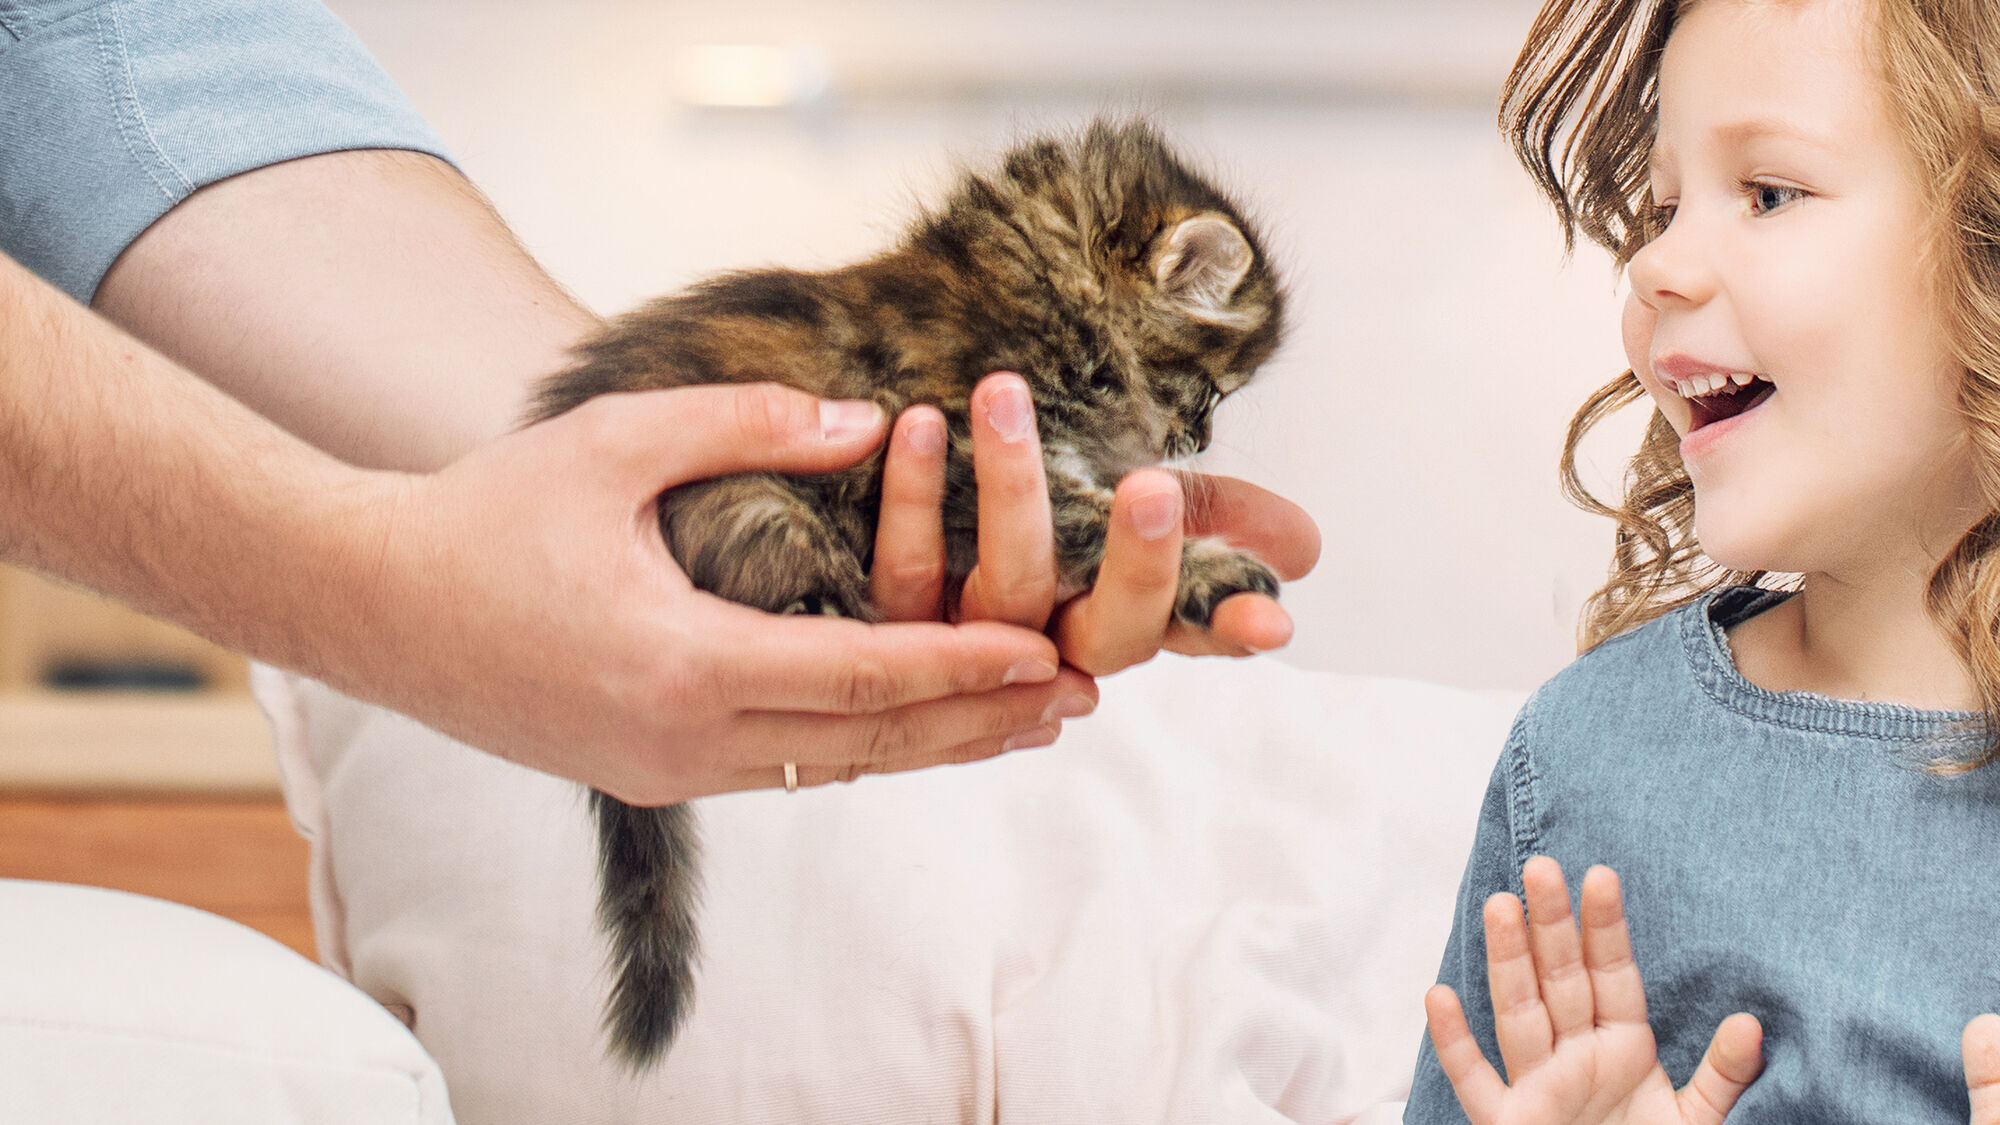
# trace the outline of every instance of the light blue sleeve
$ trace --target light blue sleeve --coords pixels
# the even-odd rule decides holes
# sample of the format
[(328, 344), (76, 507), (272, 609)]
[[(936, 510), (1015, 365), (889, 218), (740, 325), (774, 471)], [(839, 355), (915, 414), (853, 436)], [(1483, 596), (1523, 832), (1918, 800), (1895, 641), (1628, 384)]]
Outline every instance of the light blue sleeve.
[[(1505, 750), (1492, 775), (1480, 815), (1474, 846), (1461, 884), (1453, 927), (1441, 964), (1438, 983), (1450, 985), (1458, 995), (1469, 1026), (1486, 1057), (1497, 1068), (1501, 1068), (1485, 963), (1483, 908), (1487, 898), (1501, 890), (1521, 895), (1520, 872), (1523, 861), (1534, 852), (1532, 841), (1524, 841), (1519, 815), (1528, 773), (1526, 740), (1529, 716), (1535, 703), (1532, 698), (1515, 721)], [(1403, 1125), (1465, 1125), (1467, 1118), (1426, 1034), (1423, 1038)]]
[(86, 303), (117, 256), (153, 222), (198, 188), (235, 174), (295, 157), (358, 148), (413, 149), (449, 159), (442, 143), (346, 26), (314, 0), (0, 0), (0, 250)]

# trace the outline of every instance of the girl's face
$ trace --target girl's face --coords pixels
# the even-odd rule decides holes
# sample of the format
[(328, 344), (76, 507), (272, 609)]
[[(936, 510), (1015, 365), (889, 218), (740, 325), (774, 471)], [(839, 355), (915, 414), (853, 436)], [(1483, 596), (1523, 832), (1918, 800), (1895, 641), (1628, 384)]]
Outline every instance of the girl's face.
[(1643, 385), (1682, 436), (1681, 453), (1696, 488), (1696, 533), (1708, 556), (1731, 568), (1843, 574), (1859, 579), (1899, 564), (1922, 572), (1970, 525), (1977, 497), (1956, 392), (1960, 371), (1949, 351), (1924, 263), (1925, 209), (1912, 157), (1893, 123), (1869, 45), (1864, 0), (1703, 0), (1682, 16), (1663, 56), (1651, 192), (1670, 215), (1664, 232), (1633, 259), (1623, 329), (1628, 359)]

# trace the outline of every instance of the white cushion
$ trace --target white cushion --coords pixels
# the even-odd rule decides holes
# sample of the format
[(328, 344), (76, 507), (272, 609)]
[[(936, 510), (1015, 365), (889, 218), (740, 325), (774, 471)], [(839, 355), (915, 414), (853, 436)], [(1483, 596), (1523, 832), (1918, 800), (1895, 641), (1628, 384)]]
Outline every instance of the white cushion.
[(315, 684), (260, 668), (254, 682), (278, 729), (281, 762), (294, 815), (314, 845), (314, 902), (322, 949), (332, 965), (381, 1001), (413, 1014), (415, 1032), (441, 1063), (465, 1122), (1222, 1122), (1343, 1120), (1403, 1096), (1422, 1029), (1421, 994), (1434, 975), (1484, 783), (1521, 695), (1303, 672), (1272, 662), (1162, 660), (1107, 681), (1099, 714), (1071, 724), (1059, 746), (967, 767), (888, 777), (791, 795), (774, 790), (705, 800), (704, 954), (692, 1018), (662, 1066), (634, 1080), (605, 1058), (599, 1027), (606, 951), (594, 927), (591, 835), (580, 788), (500, 761)]
[(450, 1125), (452, 1117), (438, 1069), (403, 1026), (354, 987), (251, 929), (184, 906), (98, 888), (0, 879), (0, 1120), (53, 1125)]

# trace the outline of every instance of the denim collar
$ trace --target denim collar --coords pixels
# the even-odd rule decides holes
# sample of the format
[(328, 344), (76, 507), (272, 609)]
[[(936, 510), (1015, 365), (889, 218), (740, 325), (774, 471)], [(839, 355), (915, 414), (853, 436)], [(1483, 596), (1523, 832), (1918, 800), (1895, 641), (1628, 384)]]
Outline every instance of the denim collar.
[(1749, 682), (1736, 668), (1725, 630), (1789, 598), (1793, 594), (1750, 586), (1733, 586), (1711, 591), (1679, 614), (1682, 647), (1698, 685), (1716, 704), (1749, 718), (1804, 730), (1908, 743), (1932, 743), (1931, 749), (1951, 757), (1978, 750), (1983, 737), (1982, 712), (1924, 710), (1898, 704), (1840, 700), (1810, 691), (1772, 692)]

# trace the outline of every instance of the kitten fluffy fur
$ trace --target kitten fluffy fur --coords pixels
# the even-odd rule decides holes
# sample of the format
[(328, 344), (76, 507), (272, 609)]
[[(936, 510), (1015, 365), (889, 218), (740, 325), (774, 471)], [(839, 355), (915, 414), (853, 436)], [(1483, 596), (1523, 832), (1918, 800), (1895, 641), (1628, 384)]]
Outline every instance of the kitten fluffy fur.
[[(1058, 574), (1065, 590), (1088, 588), (1101, 560), (1113, 486), (1129, 470), (1206, 448), (1215, 403), (1244, 384), (1279, 344), (1283, 294), (1259, 241), (1236, 207), (1177, 158), (1147, 125), (1098, 121), (1078, 135), (1033, 139), (1009, 151), (994, 169), (966, 175), (943, 208), (922, 218), (898, 247), (859, 264), (819, 273), (774, 269), (725, 274), (629, 313), (581, 348), (578, 363), (543, 386), (533, 417), (553, 417), (598, 394), (695, 384), (777, 381), (829, 398), (872, 398), (892, 413), (919, 402), (942, 409), (949, 433), (944, 514), (949, 573), (961, 580), (977, 559), (976, 510), (967, 401), (976, 381), (993, 370), (1021, 373), (1034, 400), (1053, 507)], [(882, 461), (879, 455), (848, 471), (811, 479), (752, 473), (679, 487), (660, 498), (665, 541), (697, 587), (760, 609), (880, 619), (867, 596)], [(600, 920), (612, 938), (615, 981), (606, 1020), (614, 1050), (635, 1068), (651, 1064), (672, 1038), (689, 1001), (695, 944), (696, 839), (687, 806), (643, 810), (593, 792), (600, 842)], [(1239, 592), (1277, 593), (1277, 578), (1260, 560), (1215, 540), (1191, 540), (1185, 549), (1175, 617), (1205, 627), (1222, 599)]]

